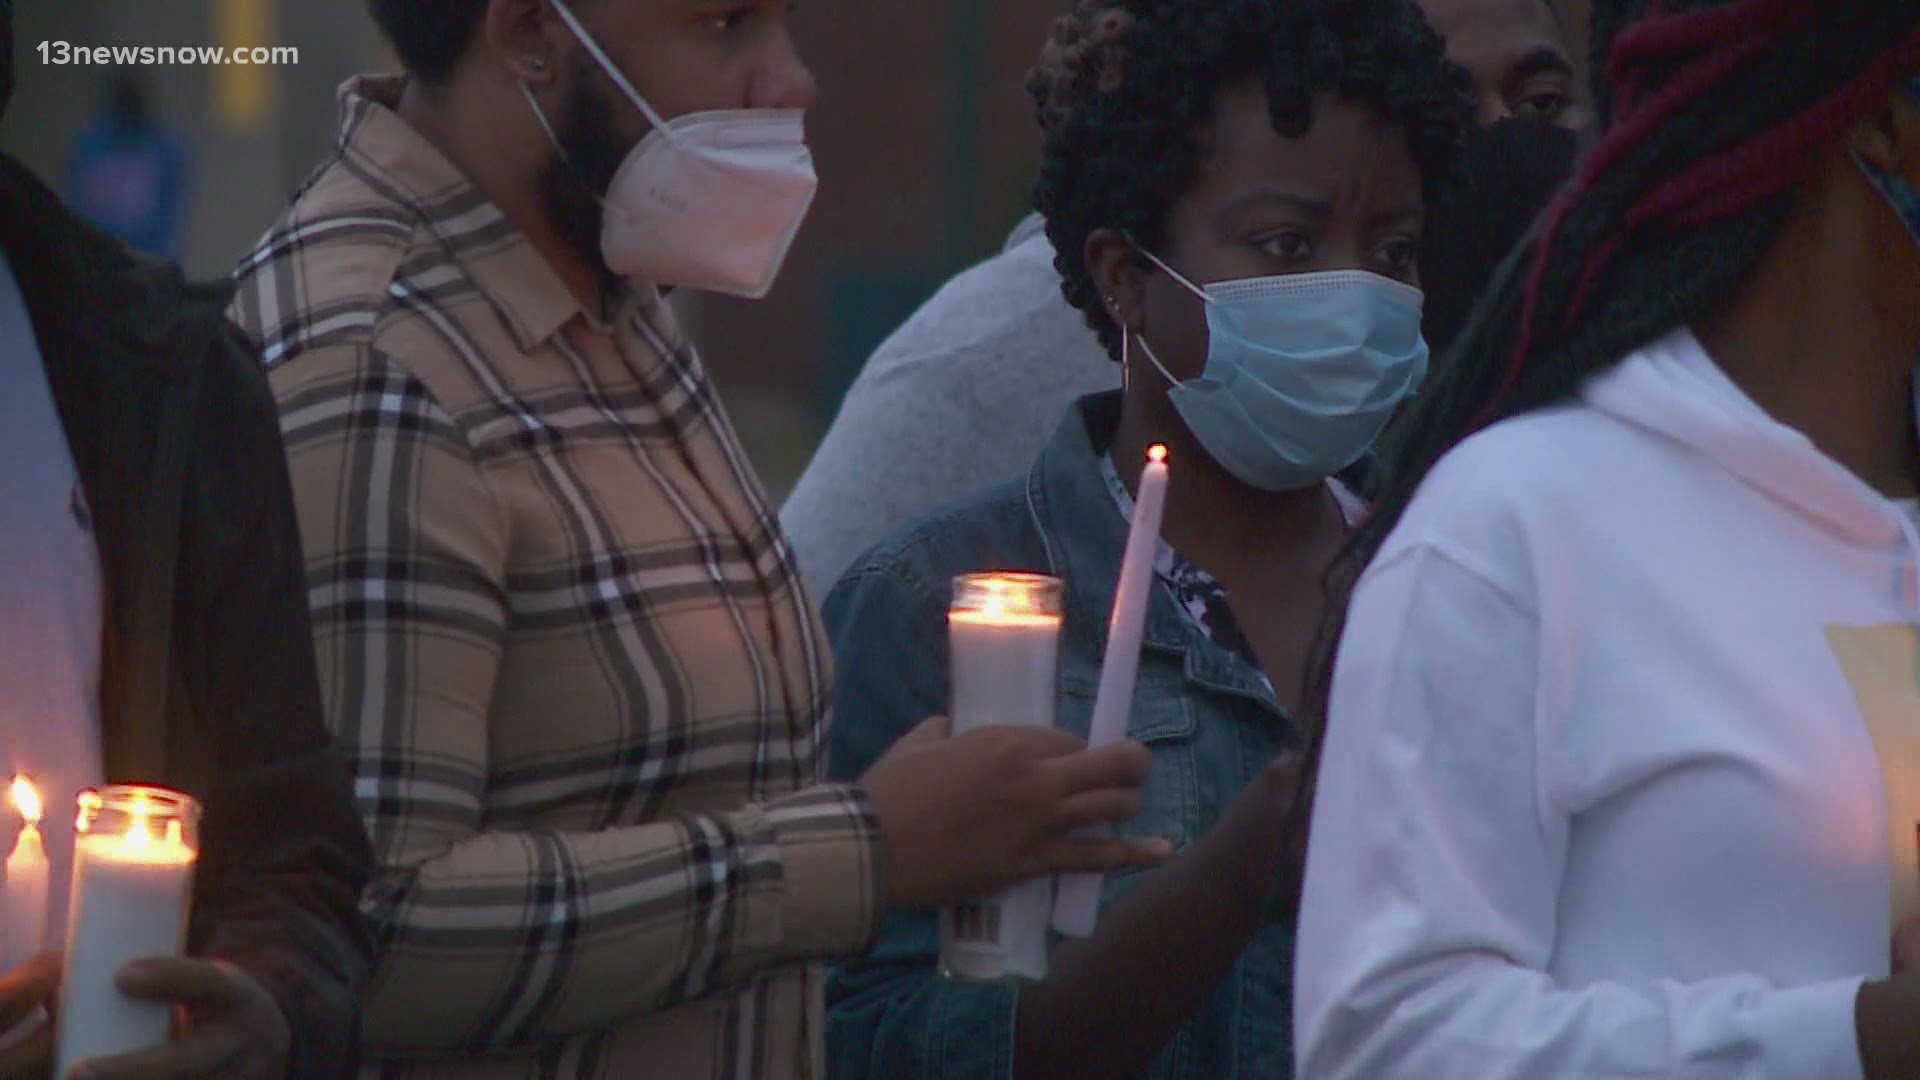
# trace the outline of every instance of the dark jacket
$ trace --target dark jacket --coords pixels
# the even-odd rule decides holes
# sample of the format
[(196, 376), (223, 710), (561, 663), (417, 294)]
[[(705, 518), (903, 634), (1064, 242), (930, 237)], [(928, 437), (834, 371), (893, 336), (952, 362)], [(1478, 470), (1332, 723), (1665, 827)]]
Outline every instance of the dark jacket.
[(351, 1068), (359, 1002), (372, 951), (356, 902), (370, 872), (371, 853), (351, 795), (347, 771), (324, 726), (304, 589), (304, 569), (274, 404), (257, 356), (224, 315), (229, 285), (190, 286), (170, 264), (144, 261), (80, 222), (17, 162), (0, 155), (0, 241), (25, 297), (41, 355), (92, 513), (105, 587), (101, 680), (101, 735), (108, 781), (158, 783), (194, 794), (203, 804), (202, 846), (188, 946), (193, 954), (222, 958), (246, 970), (278, 997), (293, 1032), (292, 1077), (340, 1076)]
[[(1102, 476), (1100, 462), (1119, 423), (1120, 393), (1083, 397), (1065, 416), (1028, 475), (943, 507), (905, 526), (848, 570), (822, 607), (836, 657), (836, 699), (829, 744), (830, 774), (841, 780), (859, 776), (923, 717), (946, 712), (949, 702), (946, 616), (955, 575), (982, 570), (1024, 570), (1056, 575), (1066, 583), (1057, 725), (1083, 738), (1089, 729), (1128, 526)], [(1183, 850), (1212, 828), (1248, 783), (1297, 740), (1297, 732), (1258, 670), (1198, 630), (1167, 588), (1150, 593), (1129, 733), (1154, 755), (1138, 815), (1115, 830), (1122, 835), (1164, 837)], [(912, 1078), (999, 1080), (1011, 1075), (1018, 983), (949, 980), (938, 973), (939, 928), (930, 911), (891, 914), (872, 952), (835, 973), (828, 986), (828, 1072), (842, 1080)], [(1283, 1080), (1292, 1075), (1290, 992), (1293, 939), (1289, 925), (1275, 921), (1262, 929), (1143, 1075), (1158, 1080)], [(1137, 872), (1108, 877), (1101, 903), (1109, 907), (1144, 878)]]

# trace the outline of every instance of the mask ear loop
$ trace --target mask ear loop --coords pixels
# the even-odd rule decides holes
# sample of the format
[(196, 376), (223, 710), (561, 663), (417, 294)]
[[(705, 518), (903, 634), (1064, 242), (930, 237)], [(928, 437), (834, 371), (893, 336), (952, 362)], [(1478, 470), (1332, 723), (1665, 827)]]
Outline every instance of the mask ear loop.
[(1143, 352), (1156, 370), (1166, 379), (1168, 383), (1177, 388), (1181, 385), (1181, 380), (1174, 377), (1158, 359), (1151, 346), (1143, 336), (1138, 339)]
[[(1136, 241), (1128, 231), (1122, 230), (1121, 235), (1133, 250), (1148, 260), (1197, 297), (1205, 305), (1212, 305), (1213, 299), (1205, 291)], [(1182, 385), (1181, 381), (1173, 376), (1161, 362), (1144, 336), (1139, 336), (1139, 342), (1143, 352), (1154, 367), (1171, 385), (1177, 388)], [(1125, 343), (1135, 336), (1130, 329), (1123, 326), (1123, 365), (1126, 352)]]
[[(549, 139), (561, 161), (583, 187), (587, 186), (579, 169), (575, 166), (558, 136), (530, 88), (523, 82), (516, 81), (516, 84), (532, 110), (539, 124)], [(604, 208), (607, 206), (604, 194), (589, 192), (592, 198)]]
[(562, 143), (533, 93), (525, 82), (516, 80), (516, 84), (554, 148), (564, 162), (572, 169), (573, 164), (569, 158)]
[(609, 78), (643, 114), (655, 130), (660, 131), (663, 137), (673, 141), (675, 136), (667, 123), (650, 105), (587, 32), (563, 0), (548, 0), (556, 13)]
[(1131, 364), (1131, 345), (1137, 336), (1142, 350), (1152, 365), (1171, 385), (1178, 387), (1182, 382), (1172, 376), (1159, 360), (1144, 336), (1138, 335), (1120, 319), (1117, 304), (1112, 298), (1108, 298), (1109, 314), (1121, 331), (1123, 394), (1130, 390)]
[(1167, 274), (1193, 294), (1203, 302), (1209, 304), (1213, 302), (1205, 290), (1195, 284), (1160, 258), (1135, 241), (1129, 232), (1123, 230), (1121, 235), (1133, 250), (1151, 262), (1159, 269)]
[[(1119, 392), (1124, 395), (1133, 385), (1133, 338), (1140, 337), (1140, 352), (1146, 355), (1146, 359), (1167, 383), (1178, 387), (1180, 383), (1154, 353), (1154, 346), (1150, 346), (1142, 334), (1136, 334), (1119, 316), (1119, 305), (1111, 295), (1106, 300), (1106, 312), (1119, 328)], [(1191, 288), (1186, 279), (1167, 269), (1177, 279)], [(1134, 241), (1129, 238), (1129, 244)], [(1145, 256), (1151, 259), (1155, 256)]]

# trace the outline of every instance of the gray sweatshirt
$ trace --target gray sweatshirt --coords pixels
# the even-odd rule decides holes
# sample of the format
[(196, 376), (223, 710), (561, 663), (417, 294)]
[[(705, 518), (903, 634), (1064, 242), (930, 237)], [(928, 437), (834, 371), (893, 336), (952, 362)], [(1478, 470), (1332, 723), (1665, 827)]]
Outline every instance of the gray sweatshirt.
[(1079, 314), (1063, 299), (1051, 247), (1034, 216), (1015, 229), (1001, 254), (956, 276), (879, 347), (858, 376), (818, 451), (781, 511), (781, 521), (795, 546), (805, 582), (815, 597), (823, 597), (856, 559), (901, 524), (938, 505), (1027, 470), (1069, 406), (1083, 395), (1119, 387), (1120, 373)]

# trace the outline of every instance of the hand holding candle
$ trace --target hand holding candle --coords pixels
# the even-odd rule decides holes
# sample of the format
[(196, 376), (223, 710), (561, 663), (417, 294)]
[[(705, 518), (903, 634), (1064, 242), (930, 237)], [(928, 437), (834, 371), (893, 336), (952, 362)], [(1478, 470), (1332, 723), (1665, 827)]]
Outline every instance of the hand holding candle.
[[(1149, 598), (1154, 584), (1154, 563), (1159, 541), (1169, 479), (1166, 446), (1158, 444), (1151, 447), (1138, 483), (1133, 514), (1110, 619), (1105, 655), (1088, 737), (1089, 747), (1106, 745), (1124, 738), (1128, 727)], [(1053, 925), (1062, 933), (1079, 937), (1092, 935), (1104, 876), (1097, 874), (1062, 875), (1054, 900)]]
[(209, 1062), (221, 1062), (221, 1076), (248, 1077), (288, 1076), (292, 1054), (290, 1026), (275, 996), (263, 985), (233, 963), (196, 958), (164, 957), (135, 961), (122, 970), (117, 981), (120, 988), (135, 999), (183, 1007), (181, 1029), (171, 1042), (111, 1058), (95, 1058), (79, 1062), (66, 1080), (149, 1080), (153, 1077), (206, 1076)]
[[(1061, 629), (1062, 584), (1058, 579), (1030, 574), (975, 574), (956, 579), (949, 617), (952, 720), (957, 735), (991, 723), (1053, 728), (1057, 704), (1058, 643)], [(942, 970), (958, 977), (993, 980), (1011, 974), (1039, 980), (1046, 975), (1047, 929), (1051, 904), (1051, 879), (1043, 876), (942, 913)]]
[(24, 775), (13, 779), (10, 796), (13, 805), (22, 818), (23, 826), (5, 865), (4, 907), (5, 913), (0, 970), (9, 971), (16, 969), (44, 950), (47, 943), (48, 893), (50, 869), (39, 826), (42, 818), (42, 804), (37, 789)]
[(184, 945), (192, 878), (198, 856), (199, 805), (190, 797), (159, 788), (112, 786), (80, 795), (64, 984), (60, 998), (57, 1076), (65, 1077), (75, 1062), (128, 1053), (166, 1044), (172, 1031), (173, 1007), (167, 1002), (135, 999), (122, 991), (116, 981), (130, 961), (178, 956)]

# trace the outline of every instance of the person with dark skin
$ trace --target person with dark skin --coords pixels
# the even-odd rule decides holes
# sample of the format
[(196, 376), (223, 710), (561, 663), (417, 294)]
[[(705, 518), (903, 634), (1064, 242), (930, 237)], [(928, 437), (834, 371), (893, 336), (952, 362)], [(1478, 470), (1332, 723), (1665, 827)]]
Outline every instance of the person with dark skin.
[[(0, 535), (0, 775), (30, 774), (45, 801), (50, 902), (45, 954), (0, 974), (0, 1077), (38, 1078), (51, 1073), (60, 988), (76, 794), (103, 784), (158, 785), (192, 795), (202, 806), (200, 845), (182, 954), (138, 958), (117, 973), (122, 993), (177, 1012), (175, 1037), (160, 1046), (76, 1064), (62, 1080), (321, 1080), (352, 1072), (356, 1024), (373, 946), (357, 907), (372, 864), (344, 764), (323, 723), (297, 529), (275, 412), (257, 353), (222, 313), (231, 285), (188, 283), (175, 265), (139, 255), (82, 220), (17, 160), (0, 154), (0, 500), (8, 510)], [(0, 112), (13, 91), (12, 0), (0, 0)], [(8, 949), (24, 956), (39, 945), (9, 940)]]
[(1915, 362), (1920, 355), (1920, 6), (1795, 0), (1603, 0), (1593, 10), (1598, 139), (1518, 260), (1495, 281), (1430, 392), (1413, 408), (1387, 486), (1341, 560), (1313, 691), (1330, 705), (1322, 728), (1296, 996), (1300, 1069), (1320, 1078), (1799, 1077), (1920, 1077), (1920, 787), (1920, 629), (1920, 455), (1916, 455)]
[(146, 88), (136, 71), (125, 69), (114, 71), (105, 82), (101, 115), (74, 138), (62, 190), (70, 204), (97, 227), (147, 254), (170, 259), (178, 258), (181, 223), (191, 199), (191, 154), (181, 138), (157, 117)]
[(832, 659), (778, 527), (697, 351), (663, 294), (684, 287), (759, 296), (772, 284), (815, 191), (802, 117), (816, 94), (783, 0), (370, 0), (407, 73), (354, 79), (343, 95), (340, 147), (241, 267), (233, 316), (259, 343), (279, 405), (309, 574), (327, 719), (349, 751), (378, 869), (366, 906), (380, 943), (362, 1017), (363, 1057), (385, 1077), (543, 1075), (784, 1080), (819, 1076), (821, 963), (862, 953), (888, 910), (930, 910), (1050, 872), (1158, 865), (1165, 842), (1083, 835), (1086, 825), (1130, 817), (1151, 755), (1129, 741), (1094, 749), (1068, 733), (996, 725), (954, 736), (932, 709), (896, 751), (847, 784), (819, 782)]
[(1591, 111), (1583, 102), (1563, 24), (1551, 0), (1419, 0), (1430, 23), (1446, 39), (1450, 56), (1473, 74), (1477, 124), (1485, 127), (1514, 116), (1577, 131), (1591, 124)]
[(1576, 132), (1515, 117), (1468, 133), (1459, 180), (1438, 204), (1428, 207), (1426, 230), (1420, 256), (1421, 278), (1426, 297), (1422, 332), (1435, 358), (1444, 357), (1465, 328), (1474, 305), (1549, 202), (1572, 176), (1579, 157), (1581, 136)]
[[(1358, 268), (1417, 286), (1424, 174), (1406, 132), (1363, 106), (1323, 92), (1315, 98), (1312, 127), (1293, 139), (1274, 131), (1265, 94), (1244, 85), (1221, 91), (1209, 136), (1209, 158), (1194, 182), (1169, 209), (1158, 254), (1194, 284)], [(1349, 531), (1348, 513), (1324, 484), (1289, 491), (1256, 488), (1217, 461), (1184, 421), (1169, 395), (1170, 385), (1142, 355), (1124, 370), (1128, 385), (1110, 452), (1131, 492), (1152, 445), (1166, 444), (1180, 481), (1170, 486), (1163, 535), (1171, 546), (1217, 579), (1229, 595), (1248, 598), (1232, 607), (1284, 709), (1298, 712), (1302, 674), (1322, 611), (1320, 591), (1310, 586), (1344, 544)], [(1107, 227), (1087, 235), (1084, 262), (1122, 333), (1150, 340), (1173, 380), (1201, 378), (1209, 354), (1207, 313), (1185, 284), (1143, 262), (1123, 228)]]
[[(838, 974), (830, 991), (829, 1060), (840, 1077), (1272, 1077), (1289, 1075), (1289, 907), (1297, 882), (1301, 832), (1285, 827), (1301, 778), (1295, 737), (1303, 667), (1322, 615), (1321, 579), (1361, 508), (1335, 473), (1356, 462), (1423, 366), (1417, 264), (1425, 207), (1450, 177), (1467, 118), (1463, 76), (1409, 0), (1082, 0), (1058, 25), (1029, 81), (1046, 141), (1036, 198), (1059, 258), (1062, 291), (1123, 371), (1124, 391), (1090, 396), (1071, 408), (1030, 474), (909, 524), (853, 567), (824, 605), (840, 666), (830, 770), (854, 777), (948, 694), (945, 612), (953, 576), (990, 567), (1055, 574), (1066, 583), (1059, 727), (1086, 731), (1132, 496), (1151, 445), (1167, 446), (1172, 476), (1130, 732), (1154, 751), (1142, 811), (1121, 834), (1170, 836), (1182, 851), (1166, 869), (1109, 881), (1095, 935), (1055, 947), (1045, 980), (989, 984), (941, 979), (932, 915), (891, 919), (874, 953)], [(1292, 417), (1248, 423), (1192, 398), (1228, 375), (1281, 387), (1316, 363), (1323, 374)], [(1311, 418), (1352, 414), (1356, 381), (1374, 418), (1333, 439)], [(1363, 346), (1329, 344), (1327, 322), (1370, 326)], [(1344, 365), (1393, 354), (1386, 373)], [(1319, 347), (1317, 361), (1288, 352)]]
[[(1463, 329), (1484, 287), (1516, 249), (1541, 212), (1571, 176), (1580, 152), (1581, 133), (1527, 119), (1512, 118), (1469, 131), (1456, 182), (1429, 208), (1419, 262), (1425, 301), (1421, 328), (1436, 364), (1444, 361)], [(1360, 492), (1371, 500), (1386, 477), (1380, 462), (1392, 460), (1404, 431), (1404, 422), (1415, 398), (1404, 401), (1377, 445), (1373, 467), (1361, 478), (1369, 483)]]
[[(909, 519), (1025, 468), (1046, 441), (1056, 418), (1079, 396), (1114, 387), (1112, 366), (1093, 339), (1079, 333), (1079, 318), (1051, 289), (1054, 251), (1031, 217), (1015, 230), (1003, 252), (960, 275), (937, 293), (869, 357), (781, 512), (809, 586), (823, 593), (868, 548)], [(1418, 7), (1447, 40), (1449, 59), (1469, 69), (1479, 125), (1516, 117), (1525, 122), (1515, 139), (1547, 125), (1575, 131), (1587, 123), (1562, 28), (1545, 0), (1420, 0)], [(1447, 286), (1452, 294), (1476, 294), (1488, 280), (1478, 265), (1458, 271), (1441, 266), (1429, 283)], [(987, 384), (1006, 391), (989, 396), (977, 391)]]

